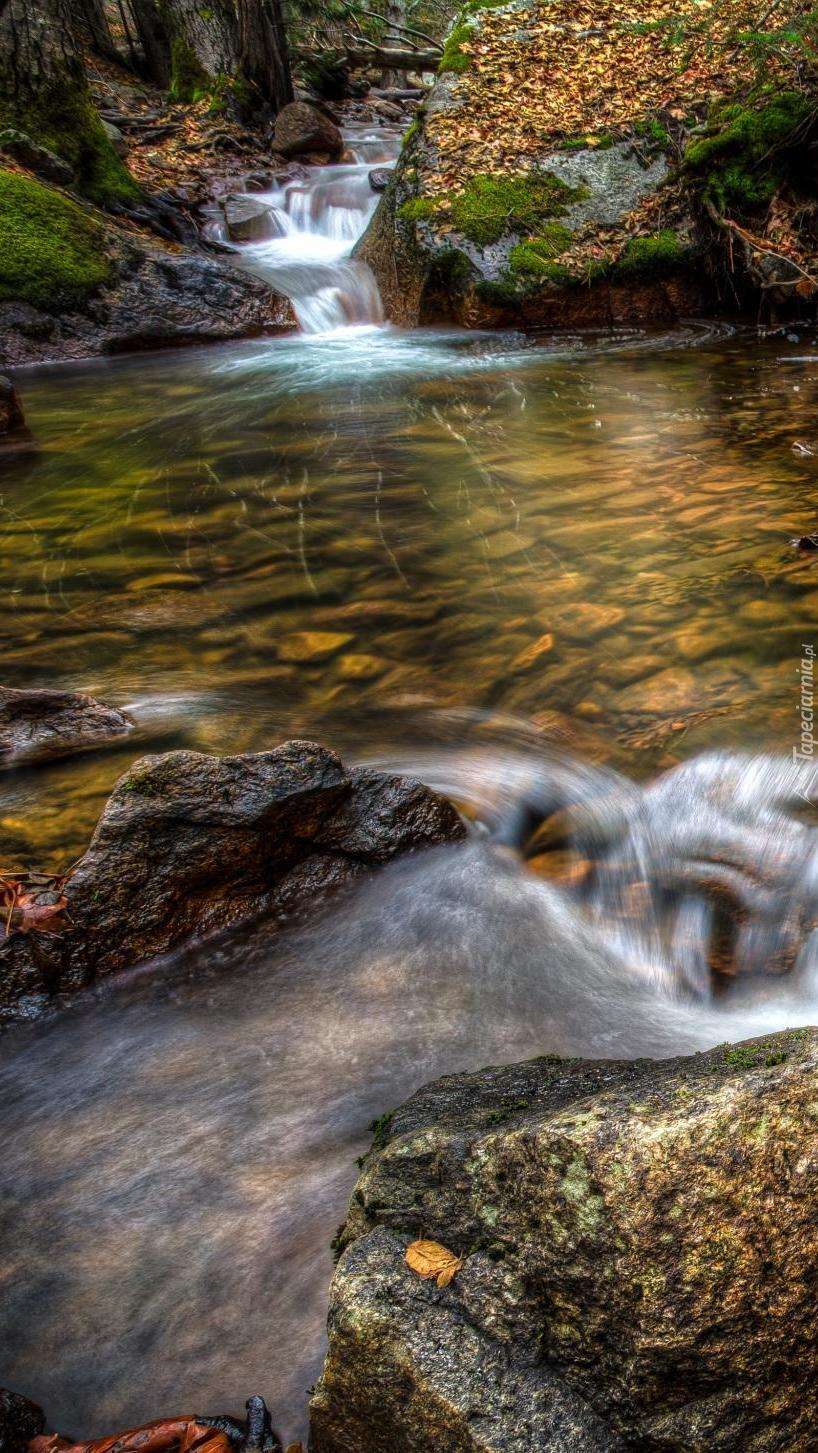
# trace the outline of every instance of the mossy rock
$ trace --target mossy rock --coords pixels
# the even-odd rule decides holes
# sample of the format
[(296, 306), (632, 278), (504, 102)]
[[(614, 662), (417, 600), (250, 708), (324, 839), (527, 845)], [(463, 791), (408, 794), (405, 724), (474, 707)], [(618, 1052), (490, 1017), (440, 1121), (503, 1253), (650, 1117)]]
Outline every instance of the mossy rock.
[(626, 244), (612, 269), (612, 276), (618, 281), (650, 281), (662, 278), (686, 266), (690, 259), (690, 252), (672, 229), (663, 229), (649, 236), (633, 238)]
[(4, 238), (0, 254), (0, 300), (20, 300), (43, 310), (83, 308), (94, 293), (112, 281), (113, 269), (106, 252), (106, 231), (102, 224), (79, 205), (60, 193), (29, 177), (0, 169), (0, 234)]
[(20, 128), (39, 145), (53, 152), (71, 167), (77, 190), (101, 206), (114, 207), (139, 201), (141, 190), (112, 145), (83, 83), (67, 72), (42, 91), (37, 108), (27, 107), (24, 114), (18, 114), (17, 109), (3, 94), (0, 75), (0, 129)]
[(580, 200), (586, 193), (582, 187), (571, 187), (550, 172), (541, 169), (513, 174), (479, 174), (471, 177), (460, 191), (448, 193), (448, 202), (454, 225), (462, 235), (477, 246), (488, 246), (498, 241), (507, 233), (536, 234), (546, 219), (559, 217), (565, 214), (570, 203)]

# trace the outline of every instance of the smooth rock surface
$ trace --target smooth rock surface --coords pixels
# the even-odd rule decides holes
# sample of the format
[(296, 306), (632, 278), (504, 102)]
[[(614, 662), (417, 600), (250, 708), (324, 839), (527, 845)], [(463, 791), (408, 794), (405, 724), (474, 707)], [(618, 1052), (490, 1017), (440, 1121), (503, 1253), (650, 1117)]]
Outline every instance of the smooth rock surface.
[(81, 693), (46, 689), (17, 689), (0, 687), (0, 767), (50, 760), (92, 749), (120, 738), (131, 730), (131, 722), (124, 714)]
[(348, 773), (335, 753), (312, 743), (294, 741), (265, 753), (225, 758), (180, 750), (139, 760), (116, 784), (86, 852), (66, 885), (71, 930), (60, 939), (15, 936), (0, 947), (0, 1021), (31, 1017), (45, 1008), (50, 995), (74, 991), (95, 978), (163, 954), (186, 941), (258, 916), (286, 913), (403, 852), (461, 838), (466, 830), (451, 803), (415, 781), (356, 768)]
[(276, 120), (273, 138), (273, 150), (286, 158), (318, 153), (327, 153), (330, 158), (339, 158), (344, 149), (343, 137), (337, 125), (321, 110), (305, 101), (297, 100), (286, 105), (279, 113)]
[[(332, 1291), (328, 1361), (312, 1402), (314, 1453), (478, 1453), (557, 1453), (598, 1448), (660, 1453), (812, 1453), (818, 1412), (816, 1289), (818, 1278), (818, 1031), (796, 1030), (667, 1062), (564, 1061), (554, 1057), (443, 1079), (423, 1089), (391, 1116), (367, 1160), (351, 1203)], [(436, 1239), (467, 1260), (448, 1289), (416, 1278), (404, 1264), (403, 1249), (418, 1234)]]

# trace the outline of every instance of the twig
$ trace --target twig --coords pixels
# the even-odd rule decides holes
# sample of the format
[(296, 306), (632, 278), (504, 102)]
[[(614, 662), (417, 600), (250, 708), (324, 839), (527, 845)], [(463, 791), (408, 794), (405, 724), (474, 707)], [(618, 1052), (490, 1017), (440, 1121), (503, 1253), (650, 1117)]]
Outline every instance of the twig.
[(427, 42), (442, 52), (443, 48), (442, 44), (425, 32), (409, 26), (395, 20), (389, 20), (385, 17), (361, 6), (356, 6), (355, 11), (348, 11), (348, 17), (361, 14), (380, 21), (386, 25), (388, 31), (398, 30), (410, 35), (420, 38)]

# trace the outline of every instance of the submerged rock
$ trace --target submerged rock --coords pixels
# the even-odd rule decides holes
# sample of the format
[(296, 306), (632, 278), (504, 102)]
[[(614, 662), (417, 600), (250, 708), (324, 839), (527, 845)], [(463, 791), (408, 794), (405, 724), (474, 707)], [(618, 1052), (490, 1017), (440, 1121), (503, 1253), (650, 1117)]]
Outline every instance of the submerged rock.
[[(327, 1361), (312, 1402), (313, 1453), (456, 1453), (563, 1453), (636, 1448), (666, 1453), (809, 1453), (818, 1414), (815, 1270), (818, 1239), (813, 1209), (818, 1179), (818, 1031), (790, 1031), (668, 1062), (561, 1061), (555, 1057), (443, 1079), (421, 1090), (382, 1125), (351, 1201), (332, 1291)], [(431, 1236), (466, 1260), (445, 1290), (416, 1276), (404, 1262), (405, 1247), (416, 1235)]]
[(0, 767), (51, 760), (95, 748), (120, 738), (131, 730), (133, 724), (123, 713), (80, 693), (47, 689), (17, 689), (0, 687)]
[(276, 119), (273, 140), (273, 150), (288, 159), (315, 153), (326, 153), (331, 160), (340, 157), (344, 149), (343, 135), (337, 125), (325, 112), (305, 101), (296, 100), (283, 107)]
[(190, 939), (260, 916), (286, 913), (401, 853), (461, 838), (465, 828), (451, 804), (418, 782), (359, 768), (348, 772), (334, 753), (313, 743), (294, 741), (266, 753), (220, 758), (183, 750), (141, 759), (117, 782), (88, 848), (65, 887), (71, 930), (59, 939), (17, 935), (0, 948), (0, 1022), (39, 1014), (52, 995), (76, 990), (95, 978), (163, 954)]
[(13, 384), (6, 376), (0, 374), (0, 439), (13, 432), (24, 428), (25, 420), (21, 404)]

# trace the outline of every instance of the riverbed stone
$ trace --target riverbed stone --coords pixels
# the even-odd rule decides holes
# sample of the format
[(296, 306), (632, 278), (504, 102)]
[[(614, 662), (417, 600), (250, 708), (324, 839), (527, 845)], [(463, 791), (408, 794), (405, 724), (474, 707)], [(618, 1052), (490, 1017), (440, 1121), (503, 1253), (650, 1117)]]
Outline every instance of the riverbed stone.
[(228, 235), (232, 241), (246, 243), (267, 240), (281, 235), (281, 227), (270, 206), (249, 197), (231, 195), (225, 199), (224, 212)]
[(0, 1023), (38, 1013), (52, 996), (72, 992), (96, 978), (168, 952), (187, 941), (259, 917), (289, 913), (398, 854), (462, 838), (466, 830), (452, 804), (417, 781), (360, 768), (347, 771), (335, 753), (311, 742), (293, 741), (262, 753), (221, 758), (182, 750), (141, 759), (117, 782), (88, 847), (66, 885), (70, 930), (58, 939), (14, 936), (0, 948)]
[(81, 693), (48, 689), (17, 689), (0, 686), (0, 767), (52, 760), (120, 741), (132, 728), (132, 723), (125, 714)]
[[(576, 1061), (550, 1057), (438, 1080), (383, 1119), (349, 1206), (331, 1295), (328, 1358), (312, 1401), (313, 1453), (449, 1453), (565, 1453), (569, 1450), (634, 1449), (671, 1453), (810, 1453), (818, 1413), (818, 1342), (814, 1330), (818, 1242), (814, 1208), (818, 1179), (818, 1031), (805, 1028), (664, 1062)], [(404, 1260), (405, 1246), (418, 1235), (438, 1240), (466, 1260), (452, 1282), (443, 1290), (411, 1273)]]
[(341, 157), (344, 147), (343, 136), (337, 125), (325, 112), (305, 101), (296, 100), (287, 105), (277, 114), (273, 138), (273, 150), (288, 159), (312, 153), (326, 153), (330, 159)]
[(297, 632), (286, 638), (280, 644), (278, 653), (281, 660), (306, 663), (322, 661), (336, 654), (340, 649), (354, 640), (354, 635), (342, 632), (318, 631)]
[(5, 436), (24, 427), (25, 421), (22, 407), (15, 389), (11, 381), (4, 375), (0, 375), (0, 440)]

